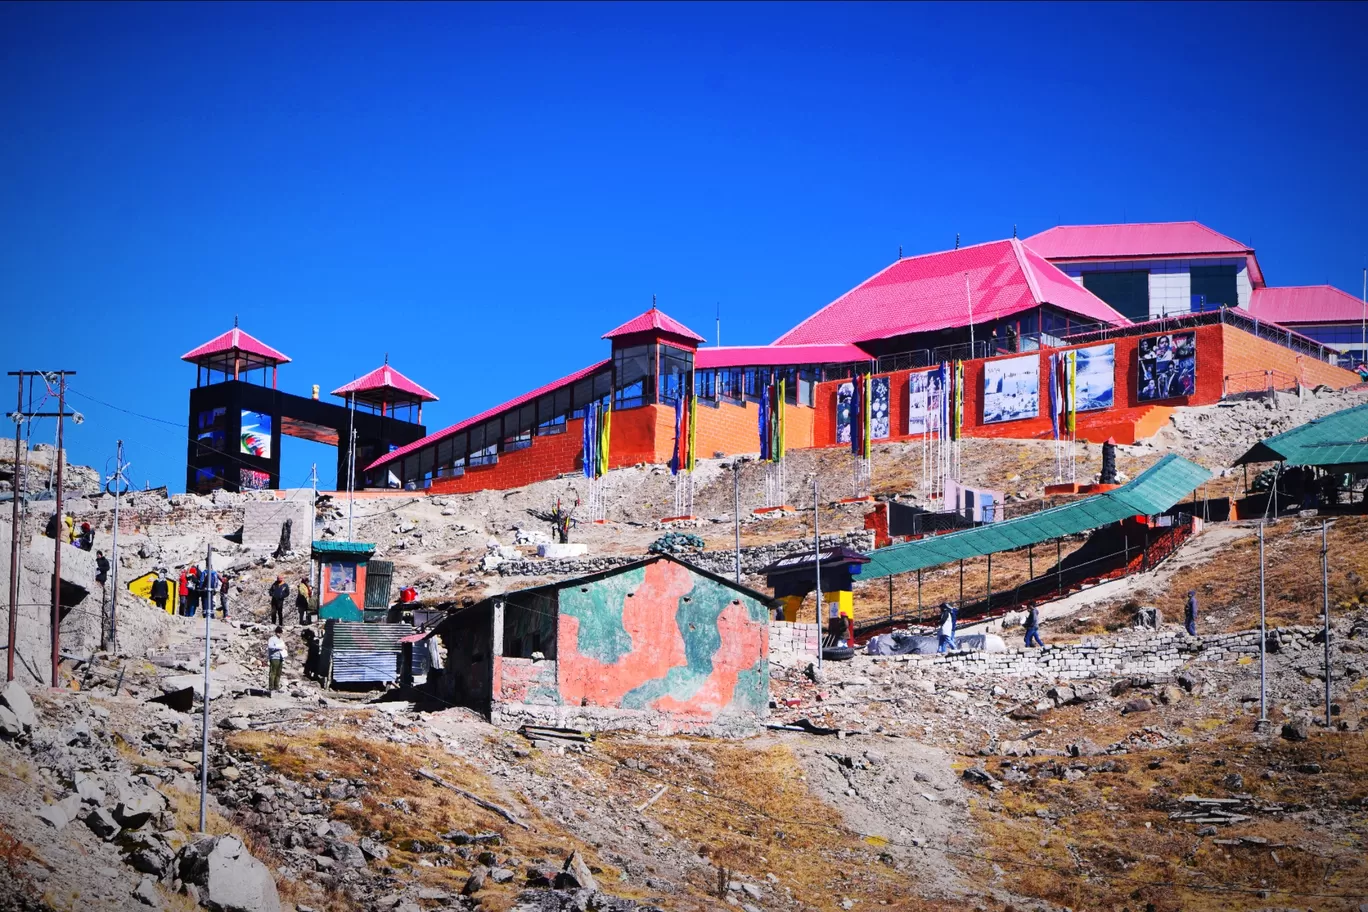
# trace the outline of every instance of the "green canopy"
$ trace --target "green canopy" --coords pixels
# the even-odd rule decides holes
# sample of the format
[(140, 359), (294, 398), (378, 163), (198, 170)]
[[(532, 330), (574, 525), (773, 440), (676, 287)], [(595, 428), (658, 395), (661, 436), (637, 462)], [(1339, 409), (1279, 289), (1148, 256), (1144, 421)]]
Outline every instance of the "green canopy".
[(1266, 439), (1253, 447), (1236, 461), (1236, 465), (1263, 462), (1285, 462), (1289, 464), (1339, 468), (1345, 470), (1356, 467), (1368, 467), (1368, 443), (1363, 442), (1368, 436), (1368, 404), (1342, 410)]
[(1207, 470), (1175, 454), (1163, 457), (1138, 477), (1118, 489), (1025, 516), (951, 533), (898, 544), (869, 552), (870, 562), (863, 567), (859, 578), (866, 580), (932, 567), (958, 560), (1011, 550), (1102, 527), (1129, 517), (1162, 513), (1181, 501), (1212, 476)]

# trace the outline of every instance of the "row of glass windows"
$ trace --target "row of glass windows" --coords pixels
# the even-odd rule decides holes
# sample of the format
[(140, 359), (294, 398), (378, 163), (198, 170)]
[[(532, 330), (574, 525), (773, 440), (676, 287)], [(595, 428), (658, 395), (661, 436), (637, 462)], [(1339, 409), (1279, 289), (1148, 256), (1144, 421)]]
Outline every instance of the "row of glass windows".
[[(1091, 271), (1082, 273), (1083, 284), (1086, 289), (1131, 320), (1141, 322), (1150, 319), (1149, 270), (1123, 270), (1119, 271)], [(1191, 266), (1189, 270), (1191, 310), (1218, 310), (1221, 306), (1238, 307), (1238, 267), (1232, 264), (1218, 264), (1207, 266)]]
[(565, 432), (567, 421), (583, 417), (588, 403), (606, 404), (611, 397), (614, 409), (628, 409), (656, 403), (673, 405), (688, 388), (691, 375), (696, 396), (706, 402), (759, 400), (766, 386), (782, 377), (786, 380), (786, 402), (813, 407), (817, 381), (848, 377), (853, 369), (848, 365), (810, 365), (799, 367), (743, 367), (694, 371), (694, 353), (660, 343), (616, 349), (611, 368), (539, 398), (406, 456), (399, 464), (380, 470), (383, 477), (368, 477), (368, 484), (384, 486), (392, 474), (403, 487), (425, 488), (438, 478), (462, 476), (467, 468), (497, 464), (500, 453), (514, 452), (532, 445), (533, 437)]
[(1294, 327), (1294, 331), (1316, 341), (1329, 344), (1353, 344), (1361, 346), (1364, 338), (1364, 328), (1362, 323), (1350, 324), (1328, 325), (1317, 326), (1309, 325)]

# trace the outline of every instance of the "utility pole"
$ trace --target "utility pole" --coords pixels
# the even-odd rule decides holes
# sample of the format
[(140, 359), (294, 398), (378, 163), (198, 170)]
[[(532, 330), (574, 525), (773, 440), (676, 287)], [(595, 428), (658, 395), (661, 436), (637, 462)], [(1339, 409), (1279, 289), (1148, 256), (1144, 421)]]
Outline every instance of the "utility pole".
[(354, 500), (353, 496), (355, 469), (355, 442), (356, 436), (354, 424), (355, 406), (355, 392), (351, 396), (349, 420), (349, 430), (348, 434), (349, 440), (347, 466), (348, 520), (348, 542), (353, 541), (353, 530)]
[(816, 598), (816, 612), (818, 632), (818, 646), (817, 667), (820, 673), (823, 667), (823, 648), (824, 644), (823, 629), (823, 599), (820, 568), (821, 551), (819, 521), (819, 473), (814, 471), (813, 480), (814, 512), (814, 536), (815, 558), (814, 566)]
[(110, 587), (112, 594), (110, 600), (110, 631), (111, 651), (117, 655), (117, 609), (118, 575), (119, 564), (118, 560), (117, 541), (119, 522), (119, 510), (121, 486), (125, 481), (124, 472), (130, 465), (123, 463), (123, 441), (117, 440), (115, 471), (110, 481), (114, 486), (113, 495), (115, 500), (113, 524)]
[(311, 542), (317, 538), (316, 521), (317, 485), (317, 465), (315, 462), (311, 468), (311, 476), (312, 498), (310, 507), (311, 517), (311, 534), (310, 538)]
[(1324, 668), (1325, 690), (1324, 720), (1327, 731), (1331, 729), (1331, 644), (1330, 639), (1331, 635), (1328, 588), (1328, 522), (1322, 519), (1322, 563), (1324, 642)]
[(1260, 626), (1259, 661), (1260, 685), (1260, 715), (1256, 728), (1261, 731), (1267, 727), (1268, 723), (1266, 708), (1266, 650), (1267, 636), (1266, 623), (1264, 523), (1261, 519), (1258, 529), (1259, 559)]
[(7, 639), (7, 663), (6, 682), (14, 681), (14, 658), (16, 647), (16, 629), (17, 619), (20, 518), (19, 504), (27, 484), (26, 473), (20, 473), (19, 450), (21, 439), (21, 429), (26, 419), (23, 408), (23, 372), (10, 372), (11, 376), (18, 374), (18, 395), (16, 412), (11, 416), (15, 423), (15, 440), (14, 453), (15, 467), (13, 489), (11, 551), (10, 555), (9, 604)]
[(733, 463), (734, 497), (734, 537), (735, 559), (735, 580), (737, 584), (741, 585), (741, 551), (739, 523), (739, 503), (740, 473), (741, 460), (738, 456)]
[[(58, 534), (54, 541), (54, 567), (51, 618), (51, 685), (55, 690), (59, 685), (60, 633), (60, 605), (62, 534), (64, 525), (61, 521), (63, 500), (64, 430), (66, 376), (76, 372), (63, 370), (47, 374), (44, 378), (50, 389), (53, 376), (57, 382), (58, 410), (55, 414), (43, 412), (41, 416), (55, 416), (57, 423), (55, 501), (55, 512), (58, 517)], [(71, 416), (78, 421), (82, 420), (78, 413)]]
[[(205, 629), (204, 690), (202, 705), (202, 737), (199, 833), (206, 833), (207, 811), (208, 756), (210, 711), (210, 686), (211, 646), (210, 621), (212, 609), (204, 611)], [(206, 546), (206, 579), (212, 575), (212, 542)]]

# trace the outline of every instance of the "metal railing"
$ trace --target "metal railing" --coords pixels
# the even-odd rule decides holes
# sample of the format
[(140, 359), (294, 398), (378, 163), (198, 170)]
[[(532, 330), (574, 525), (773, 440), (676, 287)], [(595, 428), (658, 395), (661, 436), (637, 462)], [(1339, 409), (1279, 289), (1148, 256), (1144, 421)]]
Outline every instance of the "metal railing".
[(1299, 378), (1282, 371), (1268, 369), (1242, 372), (1223, 376), (1222, 397), (1244, 393), (1295, 390), (1302, 385)]
[(1335, 363), (1338, 352), (1295, 332), (1229, 308), (1218, 310), (1184, 314), (1169, 315), (1145, 322), (1122, 326), (1102, 326), (1097, 329), (1071, 333), (1064, 338), (1067, 345), (1074, 345), (1117, 338), (1168, 332), (1218, 324), (1230, 325), (1270, 342), (1327, 363)]

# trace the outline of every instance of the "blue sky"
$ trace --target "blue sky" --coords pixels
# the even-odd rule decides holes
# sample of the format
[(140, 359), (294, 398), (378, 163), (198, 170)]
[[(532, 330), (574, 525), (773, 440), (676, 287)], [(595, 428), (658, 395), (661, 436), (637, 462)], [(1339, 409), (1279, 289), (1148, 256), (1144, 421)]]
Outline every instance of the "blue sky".
[[(1270, 284), (1332, 283), (1358, 294), (1368, 244), (1363, 5), (822, 5), (58, 4), (0, 5), (0, 266), (9, 324), (0, 333), (4, 369), (74, 367), (72, 403), (88, 420), (67, 435), (74, 461), (101, 466), (123, 436), (136, 481), (184, 487), (186, 393), (195, 373), (178, 355), (241, 321), (242, 327), (292, 356), (280, 384), (293, 393), (332, 389), (389, 358), (442, 398), (425, 416), (435, 429), (606, 356), (600, 334), (649, 306), (653, 293), (666, 311), (710, 338), (720, 301), (724, 343), (767, 342), (897, 256), (999, 238), (1064, 223), (1196, 219), (1254, 245)], [(283, 484), (301, 483), (315, 459), (326, 487), (334, 474), (327, 452), (286, 438)]]

